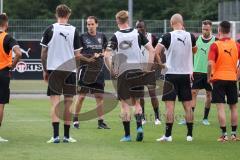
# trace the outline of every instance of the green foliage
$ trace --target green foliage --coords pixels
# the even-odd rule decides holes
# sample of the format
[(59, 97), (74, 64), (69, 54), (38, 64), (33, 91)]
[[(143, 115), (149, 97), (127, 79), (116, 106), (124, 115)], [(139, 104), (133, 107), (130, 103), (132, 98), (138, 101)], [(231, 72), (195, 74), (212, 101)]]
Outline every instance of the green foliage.
[[(102, 19), (114, 19), (116, 12), (123, 9), (128, 10), (128, 0), (65, 0), (9, 0), (4, 2), (4, 11), (13, 19), (37, 19), (54, 18), (55, 7), (59, 4), (64, 3), (68, 5), (72, 10), (72, 18), (77, 19), (85, 18), (90, 15), (94, 15)], [(137, 19), (141, 18), (142, 19), (170, 19), (171, 15), (178, 12), (184, 15), (184, 19), (190, 20), (209, 19), (213, 20), (217, 20), (218, 4), (218, 0), (179, 0), (147, 0), (133, 0), (134, 4), (134, 18)]]

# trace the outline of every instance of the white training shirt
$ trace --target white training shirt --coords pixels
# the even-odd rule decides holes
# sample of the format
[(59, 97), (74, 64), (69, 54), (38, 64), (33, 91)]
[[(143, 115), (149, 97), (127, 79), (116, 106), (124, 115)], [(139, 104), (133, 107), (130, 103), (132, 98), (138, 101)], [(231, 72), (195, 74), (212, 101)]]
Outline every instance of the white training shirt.
[[(53, 25), (53, 34), (52, 38), (48, 44), (48, 49), (47, 66), (47, 70), (58, 70), (67, 71), (76, 72), (76, 70), (72, 70), (76, 68), (76, 64), (74, 60), (74, 47), (73, 42), (74, 44), (74, 39), (75, 27), (71, 25), (63, 25), (56, 23), (54, 24)], [(64, 63), (66, 62), (70, 60), (73, 60), (65, 64)]]
[(166, 62), (167, 70), (166, 74), (192, 74), (193, 72), (193, 61), (192, 44), (191, 37), (190, 33), (183, 30), (176, 30), (171, 32), (170, 31), (171, 37), (171, 42), (169, 48), (165, 50), (166, 58)]
[(135, 29), (134, 29), (130, 32), (126, 33), (118, 31), (115, 34), (116, 37), (118, 42), (118, 46), (117, 55), (119, 55), (119, 61), (120, 61), (118, 65), (119, 69), (119, 75), (125, 71), (135, 69), (142, 69), (141, 60), (141, 51), (139, 45), (138, 38), (139, 34), (137, 30)]

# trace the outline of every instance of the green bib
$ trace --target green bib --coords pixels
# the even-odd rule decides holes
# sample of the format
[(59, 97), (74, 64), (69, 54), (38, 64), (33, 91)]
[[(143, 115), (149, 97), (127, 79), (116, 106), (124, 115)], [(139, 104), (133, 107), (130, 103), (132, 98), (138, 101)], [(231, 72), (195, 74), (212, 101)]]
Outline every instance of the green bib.
[(213, 42), (215, 42), (215, 37), (213, 36), (211, 40), (207, 43), (204, 43), (202, 39), (202, 36), (199, 36), (196, 42), (197, 48), (198, 46), (197, 52), (194, 56), (194, 72), (207, 73), (208, 59), (208, 54), (210, 47)]

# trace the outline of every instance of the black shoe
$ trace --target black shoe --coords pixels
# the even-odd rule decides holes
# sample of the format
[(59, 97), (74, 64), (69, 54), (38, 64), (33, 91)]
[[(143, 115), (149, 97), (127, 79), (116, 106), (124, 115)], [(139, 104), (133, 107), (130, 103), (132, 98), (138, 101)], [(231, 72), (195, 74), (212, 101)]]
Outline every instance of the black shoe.
[(143, 141), (143, 135), (144, 137), (143, 132), (143, 128), (141, 127), (140, 126), (137, 130), (137, 134), (136, 141), (140, 142)]
[(79, 129), (79, 123), (80, 122), (76, 121), (74, 122), (73, 123), (73, 127), (77, 129)]
[(108, 124), (106, 124), (103, 122), (98, 124), (98, 129), (109, 129), (111, 128), (106, 125)]

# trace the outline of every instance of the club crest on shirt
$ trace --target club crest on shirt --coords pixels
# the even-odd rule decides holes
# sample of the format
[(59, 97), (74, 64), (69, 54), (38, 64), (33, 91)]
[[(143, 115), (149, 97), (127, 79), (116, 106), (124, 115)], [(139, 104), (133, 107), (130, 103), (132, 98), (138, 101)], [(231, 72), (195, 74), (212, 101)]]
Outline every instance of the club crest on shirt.
[(85, 40), (86, 44), (89, 44), (87, 45), (91, 44), (91, 40), (87, 39)]
[(97, 39), (99, 43), (102, 43), (102, 39), (100, 38)]

